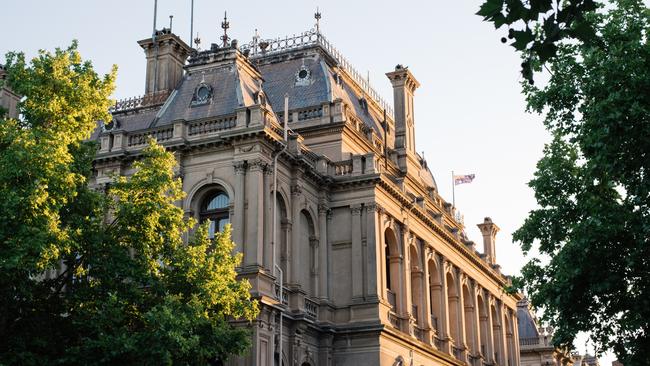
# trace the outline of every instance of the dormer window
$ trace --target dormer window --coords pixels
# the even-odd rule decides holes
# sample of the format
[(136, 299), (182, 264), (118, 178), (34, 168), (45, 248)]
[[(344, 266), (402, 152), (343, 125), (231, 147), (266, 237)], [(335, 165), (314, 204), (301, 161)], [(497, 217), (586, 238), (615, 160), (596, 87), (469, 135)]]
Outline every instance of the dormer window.
[(311, 79), (311, 72), (307, 66), (303, 64), (300, 69), (296, 72), (295, 77), (295, 85), (298, 86), (306, 86), (310, 85)]
[(202, 81), (196, 88), (192, 99), (191, 106), (196, 106), (201, 105), (210, 104), (212, 100), (212, 87), (208, 84)]

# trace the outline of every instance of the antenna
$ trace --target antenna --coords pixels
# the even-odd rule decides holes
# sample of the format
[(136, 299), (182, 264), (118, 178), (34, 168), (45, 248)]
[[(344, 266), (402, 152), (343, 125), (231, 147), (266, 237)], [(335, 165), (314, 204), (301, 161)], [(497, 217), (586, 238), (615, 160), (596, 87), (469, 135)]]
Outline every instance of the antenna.
[(152, 37), (155, 43), (156, 30), (156, 26), (157, 10), (157, 0), (154, 0), (154, 11), (153, 26)]
[(154, 69), (153, 88), (152, 92), (154, 93), (157, 91), (158, 61), (158, 48), (159, 50), (158, 44), (156, 38), (156, 31), (157, 9), (157, 5), (158, 1), (154, 0), (154, 12), (153, 29), (152, 40), (154, 44), (155, 49), (154, 64)]
[[(194, 0), (191, 0), (191, 11), (190, 30), (190, 48), (193, 48), (193, 25), (194, 7)], [(197, 37), (198, 39), (198, 35), (197, 33)]]

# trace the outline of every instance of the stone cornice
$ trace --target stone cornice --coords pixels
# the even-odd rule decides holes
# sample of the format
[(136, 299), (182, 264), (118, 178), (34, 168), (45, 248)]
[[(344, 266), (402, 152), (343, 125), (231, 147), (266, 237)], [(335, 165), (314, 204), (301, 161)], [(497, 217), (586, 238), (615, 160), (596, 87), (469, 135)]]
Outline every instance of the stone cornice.
[[(417, 206), (412, 206), (408, 198), (391, 183), (393, 182), (389, 182), (382, 176), (379, 185), (387, 191), (405, 207), (409, 207), (409, 212), (419, 219), (442, 238), (445, 242), (449, 244), (458, 252), (484, 272), (488, 276), (501, 286), (506, 286), (506, 280), (501, 275), (497, 273), (484, 262), (474, 253), (470, 253), (468, 249), (461, 242), (456, 239), (444, 228), (432, 219)], [(520, 300), (520, 296), (513, 296), (516, 300)]]

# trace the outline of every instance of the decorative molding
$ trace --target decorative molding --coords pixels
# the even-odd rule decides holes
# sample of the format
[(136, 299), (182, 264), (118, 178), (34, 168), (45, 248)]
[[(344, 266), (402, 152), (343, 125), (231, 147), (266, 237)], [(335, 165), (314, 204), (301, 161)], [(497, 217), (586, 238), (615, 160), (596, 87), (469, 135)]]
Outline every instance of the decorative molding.
[(319, 203), (318, 206), (318, 212), (319, 216), (327, 215), (330, 210), (328, 206), (324, 203)]
[(261, 159), (256, 159), (248, 161), (248, 169), (251, 171), (262, 171), (262, 172), (268, 168), (269, 164), (265, 161)]
[(362, 209), (360, 204), (352, 204), (354, 205), (350, 205), (350, 207), (352, 215), (360, 215), (361, 213), (361, 209)]
[(298, 184), (293, 184), (292, 186), (291, 184), (290, 191), (292, 196), (301, 196), (303, 192), (302, 186)]
[(238, 161), (233, 163), (233, 166), (235, 170), (235, 174), (237, 175), (241, 175), (245, 174), (247, 167), (247, 165), (245, 161)]

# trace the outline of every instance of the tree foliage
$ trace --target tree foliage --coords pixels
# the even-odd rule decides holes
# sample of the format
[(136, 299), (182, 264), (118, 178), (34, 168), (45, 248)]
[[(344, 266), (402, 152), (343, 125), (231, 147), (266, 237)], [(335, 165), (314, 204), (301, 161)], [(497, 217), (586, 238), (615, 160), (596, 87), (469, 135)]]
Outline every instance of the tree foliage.
[(253, 320), (257, 313), (257, 303), (250, 298), (248, 281), (237, 281), (235, 269), (242, 258), (231, 254), (235, 246), (230, 239), (230, 227), (210, 241), (205, 226), (199, 226), (186, 244), (181, 238), (197, 225), (175, 204), (184, 197), (180, 179), (174, 176), (175, 157), (153, 141), (133, 165), (135, 172), (131, 177), (117, 177), (105, 193), (88, 187), (96, 145), (86, 141), (99, 120), (110, 121), (108, 110), (116, 71), (99, 78), (88, 61), (83, 63), (74, 43), (70, 48), (49, 53), (42, 51), (29, 64), (22, 53), (7, 54), (8, 85), (25, 99), (20, 103), (21, 120), (0, 119), (0, 272), (0, 364), (40, 365), (45, 364), (203, 364), (244, 352), (250, 344), (246, 328), (234, 328), (227, 320), (234, 319)]
[(533, 84), (534, 65), (544, 63), (554, 57), (558, 51), (558, 43), (563, 40), (574, 39), (584, 43), (590, 43), (598, 40), (593, 24), (584, 16), (597, 9), (598, 5), (595, 0), (566, 0), (560, 1), (554, 0), (485, 0), (477, 13), (487, 21), (492, 22), (497, 29), (507, 25), (508, 29), (507, 37), (501, 37), (502, 44), (511, 40), (510, 45), (523, 54), (523, 61), (521, 65), (522, 76)]
[[(641, 0), (618, 0), (580, 14), (581, 23), (594, 31), (593, 37), (587, 40), (568, 32), (565, 39), (555, 40), (553, 54), (545, 60), (550, 78), (546, 85), (537, 87), (526, 82), (522, 83), (529, 111), (545, 114), (544, 124), (554, 138), (546, 147), (530, 185), (534, 190), (539, 207), (532, 211), (522, 227), (514, 233), (514, 239), (521, 242), (525, 253), (535, 246), (546, 260), (533, 259), (524, 268), (518, 284), (527, 289), (533, 303), (543, 309), (545, 317), (556, 329), (554, 343), (570, 347), (578, 331), (588, 332), (597, 350), (613, 349), (625, 365), (650, 365), (650, 273), (650, 44), (650, 13)], [(542, 59), (537, 59), (532, 66), (532, 71), (542, 71)]]

